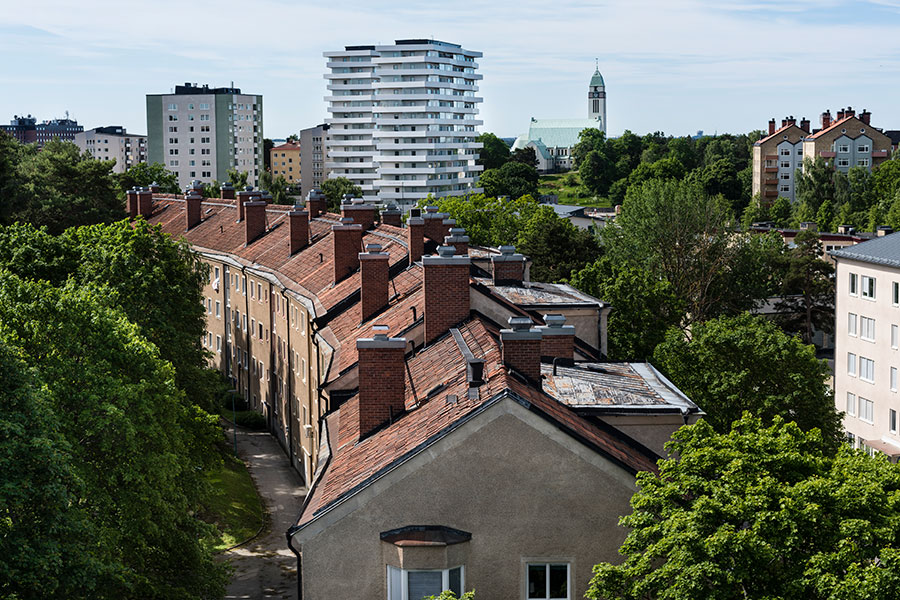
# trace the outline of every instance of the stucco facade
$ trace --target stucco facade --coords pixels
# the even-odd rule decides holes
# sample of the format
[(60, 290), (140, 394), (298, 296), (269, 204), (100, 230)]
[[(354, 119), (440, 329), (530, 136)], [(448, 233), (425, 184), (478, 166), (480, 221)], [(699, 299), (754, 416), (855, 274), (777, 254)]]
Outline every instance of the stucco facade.
[[(527, 564), (569, 564), (568, 598), (582, 598), (597, 562), (619, 562), (617, 551), (627, 532), (617, 524), (619, 516), (630, 512), (629, 499), (636, 489), (632, 474), (511, 399), (496, 404), (425, 450), (309, 523), (294, 536), (294, 546), (301, 548), (303, 598), (388, 598), (388, 566), (406, 569), (444, 569), (464, 566), (464, 588), (477, 590), (478, 598), (526, 598)], [(382, 532), (411, 525), (440, 525), (472, 533), (470, 541), (454, 545), (412, 548), (398, 547), (379, 538)]]

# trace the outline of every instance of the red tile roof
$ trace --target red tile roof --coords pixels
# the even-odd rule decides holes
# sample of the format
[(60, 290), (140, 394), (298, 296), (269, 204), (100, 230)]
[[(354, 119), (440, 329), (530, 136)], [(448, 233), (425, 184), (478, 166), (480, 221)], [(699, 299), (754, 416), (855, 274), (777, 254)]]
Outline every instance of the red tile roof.
[(795, 124), (788, 124), (778, 129), (774, 132), (764, 137), (757, 141), (754, 145), (760, 145), (781, 134), (793, 127), (795, 127), (801, 131), (801, 137), (805, 137), (808, 133)]
[[(359, 490), (455, 429), (459, 424), (504, 398), (511, 398), (555, 424), (561, 429), (631, 472), (656, 470), (656, 456), (615, 429), (583, 418), (567, 407), (516, 377), (503, 365), (499, 342), (490, 330), (494, 327), (476, 317), (460, 327), (460, 332), (475, 357), (485, 359), (484, 380), (477, 399), (468, 399), (465, 361), (452, 335), (446, 335), (408, 360), (406, 400), (407, 411), (391, 424), (358, 441), (353, 433), (353, 421), (358, 409), (358, 394), (326, 418), (330, 456), (326, 466), (320, 474), (298, 521), (299, 526), (305, 525), (331, 506)], [(447, 401), (450, 395), (456, 395), (455, 401)]]
[(850, 120), (856, 118), (853, 114), (852, 116), (847, 116), (842, 119), (835, 121), (827, 128), (822, 129), (807, 138), (808, 139), (816, 139), (822, 136), (836, 127), (842, 124), (846, 124)]
[(299, 143), (287, 142), (277, 146), (273, 147), (270, 151), (279, 150), (301, 150), (301, 146)]

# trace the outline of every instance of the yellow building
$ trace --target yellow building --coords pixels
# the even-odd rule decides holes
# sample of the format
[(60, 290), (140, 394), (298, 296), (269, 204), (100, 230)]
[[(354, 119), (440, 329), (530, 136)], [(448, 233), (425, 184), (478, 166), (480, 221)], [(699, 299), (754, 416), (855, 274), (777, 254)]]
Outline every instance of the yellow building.
[(300, 166), (301, 146), (297, 143), (288, 142), (279, 146), (275, 147), (270, 150), (270, 160), (271, 170), (273, 177), (281, 176), (290, 183), (299, 183), (301, 179), (300, 174)]

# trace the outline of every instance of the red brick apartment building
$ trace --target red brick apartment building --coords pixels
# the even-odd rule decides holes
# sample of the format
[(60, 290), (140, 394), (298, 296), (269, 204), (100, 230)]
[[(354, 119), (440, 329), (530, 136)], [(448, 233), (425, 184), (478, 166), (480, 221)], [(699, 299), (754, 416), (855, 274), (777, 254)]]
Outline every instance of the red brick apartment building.
[[(595, 562), (614, 559), (624, 535), (615, 522), (627, 510), (636, 471), (653, 469), (672, 431), (703, 413), (648, 363), (605, 363), (608, 305), (567, 285), (530, 282), (528, 259), (509, 247), (494, 249), (470, 246), (466, 232), (434, 207), (412, 213), (404, 226), (393, 206), (381, 211), (362, 200), (344, 200), (340, 215), (326, 212), (322, 192), (310, 192), (305, 208), (268, 205), (257, 190), (223, 190), (221, 199), (205, 199), (193, 188), (183, 196), (162, 195), (147, 188), (128, 192), (128, 211), (189, 242), (211, 270), (204, 292), (208, 331), (204, 340), (215, 366), (231, 378), (238, 393), (266, 416), (271, 430), (311, 489), (290, 538), (307, 597), (407, 597), (412, 589), (478, 589), (493, 598), (566, 590), (567, 598), (583, 594)], [(534, 511), (526, 520), (557, 524), (540, 534), (504, 524), (517, 508)], [(504, 547), (508, 550), (502, 577), (491, 566)], [(596, 531), (609, 532), (604, 544), (596, 545)], [(405, 484), (421, 477), (410, 493)]]

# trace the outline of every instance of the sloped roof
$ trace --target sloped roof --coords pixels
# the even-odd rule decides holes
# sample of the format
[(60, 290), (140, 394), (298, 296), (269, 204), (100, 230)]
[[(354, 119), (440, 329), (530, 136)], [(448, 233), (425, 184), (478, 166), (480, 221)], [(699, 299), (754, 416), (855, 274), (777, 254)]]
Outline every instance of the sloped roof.
[(771, 134), (764, 137), (754, 143), (755, 146), (760, 145), (778, 136), (782, 135), (792, 129), (792, 128), (796, 128), (799, 132), (802, 139), (808, 135), (808, 133), (795, 124), (788, 124), (778, 129)]
[(598, 69), (596, 69), (592, 77), (590, 82), (590, 86), (604, 86), (604, 81), (602, 76)]
[[(303, 527), (332, 506), (357, 492), (453, 431), (463, 423), (497, 402), (509, 397), (553, 422), (562, 430), (630, 472), (655, 471), (657, 455), (614, 428), (587, 420), (565, 405), (513, 375), (503, 363), (495, 328), (477, 316), (460, 327), (459, 332), (476, 358), (484, 359), (484, 385), (479, 388), (478, 398), (469, 398), (465, 361), (454, 338), (449, 333), (408, 360), (406, 383), (406, 412), (388, 426), (358, 441), (353, 434), (352, 423), (359, 410), (357, 394), (326, 418), (329, 459), (326, 467), (319, 475), (298, 520), (298, 527)], [(452, 394), (456, 400), (447, 401)]]
[(561, 147), (572, 148), (579, 140), (579, 134), (585, 129), (600, 129), (602, 125), (600, 119), (536, 119), (532, 118), (528, 133), (518, 137), (512, 149), (520, 144), (524, 144), (528, 141), (540, 141), (546, 148)]
[(894, 267), (900, 267), (900, 231), (844, 248), (832, 251), (828, 254), (835, 257)]

